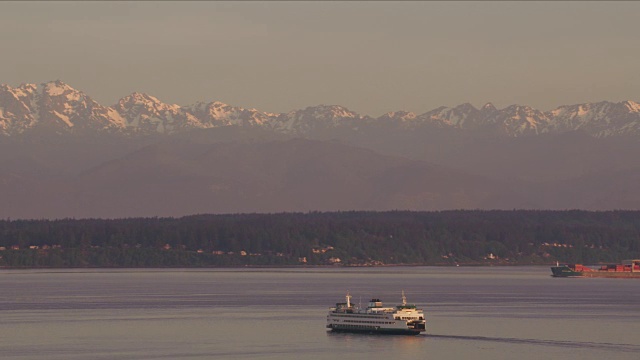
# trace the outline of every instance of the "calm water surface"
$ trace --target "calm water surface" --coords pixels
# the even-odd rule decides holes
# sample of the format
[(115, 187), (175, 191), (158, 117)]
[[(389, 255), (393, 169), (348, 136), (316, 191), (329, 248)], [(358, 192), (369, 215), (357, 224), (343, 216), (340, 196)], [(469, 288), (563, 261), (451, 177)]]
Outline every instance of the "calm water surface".
[[(0, 359), (114, 359), (492, 359), (640, 359), (640, 279), (551, 279), (549, 267), (446, 268), (424, 267), (398, 267), (393, 268), (143, 270), (20, 270), (0, 271)], [(410, 302), (424, 308), (427, 318), (427, 333), (419, 336), (384, 336), (328, 333), (324, 327), (327, 308), (343, 300), (348, 289), (355, 303), (377, 297), (392, 305), (400, 302), (400, 292), (404, 290)]]

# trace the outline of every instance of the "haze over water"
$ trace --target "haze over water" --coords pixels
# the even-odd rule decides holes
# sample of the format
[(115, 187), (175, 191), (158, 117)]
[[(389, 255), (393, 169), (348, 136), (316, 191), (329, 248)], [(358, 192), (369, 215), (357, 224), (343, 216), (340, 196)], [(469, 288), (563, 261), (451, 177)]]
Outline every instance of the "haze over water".
[[(548, 267), (484, 268), (385, 267), (379, 268), (212, 269), (194, 270), (14, 270), (0, 272), (0, 359), (322, 359), (337, 358), (360, 359), (561, 359), (637, 359), (640, 354), (640, 305), (640, 281), (618, 279), (551, 279)], [(356, 303), (378, 297), (389, 306), (400, 303), (400, 291), (405, 290), (409, 302), (424, 308), (427, 318), (427, 335), (404, 337), (328, 333), (324, 327), (327, 308), (343, 300), (348, 289)]]

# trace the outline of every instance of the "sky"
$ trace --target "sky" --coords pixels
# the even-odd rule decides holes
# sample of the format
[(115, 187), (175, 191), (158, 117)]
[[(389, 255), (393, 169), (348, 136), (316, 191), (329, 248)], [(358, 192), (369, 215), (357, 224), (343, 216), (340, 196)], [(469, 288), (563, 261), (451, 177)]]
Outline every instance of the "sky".
[(40, 83), (58, 79), (87, 94), (103, 105), (114, 105), (118, 99), (138, 90), (171, 104), (188, 105), (200, 101), (220, 101), (236, 106), (271, 112), (284, 112), (322, 104), (338, 104), (364, 115), (379, 116), (390, 111), (405, 110), (420, 114), (441, 106), (454, 106), (467, 102), (479, 107), (490, 101), (500, 109), (512, 104), (529, 105), (544, 111), (563, 105), (599, 101), (640, 101), (640, 2), (580, 1), (556, 2), (520, 1), (509, 2), (361, 1), (337, 2), (290, 1), (224, 2), (220, 1), (64, 2), (28, 2), (0, 2), (0, 83), (16, 86), (22, 83)]

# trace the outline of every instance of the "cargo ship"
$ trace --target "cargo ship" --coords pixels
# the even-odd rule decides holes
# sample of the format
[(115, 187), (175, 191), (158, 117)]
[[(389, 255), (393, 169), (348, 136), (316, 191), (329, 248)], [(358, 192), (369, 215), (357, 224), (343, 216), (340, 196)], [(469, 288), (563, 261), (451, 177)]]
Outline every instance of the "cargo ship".
[(597, 268), (593, 268), (578, 264), (558, 265), (551, 267), (552, 275), (554, 277), (590, 277), (613, 278), (640, 278), (640, 260), (625, 260), (620, 264), (601, 265)]

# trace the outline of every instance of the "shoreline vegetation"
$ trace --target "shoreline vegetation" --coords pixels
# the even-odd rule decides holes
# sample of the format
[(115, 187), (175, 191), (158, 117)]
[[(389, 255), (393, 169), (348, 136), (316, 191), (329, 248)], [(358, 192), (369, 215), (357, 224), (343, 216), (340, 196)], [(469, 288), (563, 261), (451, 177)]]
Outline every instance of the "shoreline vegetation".
[(262, 214), (198, 215), (175, 218), (78, 219), (44, 220), (0, 220), (0, 269), (109, 268), (150, 268), (339, 267), (426, 266), (500, 266), (551, 265), (557, 262), (593, 264), (616, 263), (623, 259), (640, 258), (640, 211), (505, 211), (460, 210), (456, 211), (422, 212), (404, 211), (372, 212), (359, 211)]

